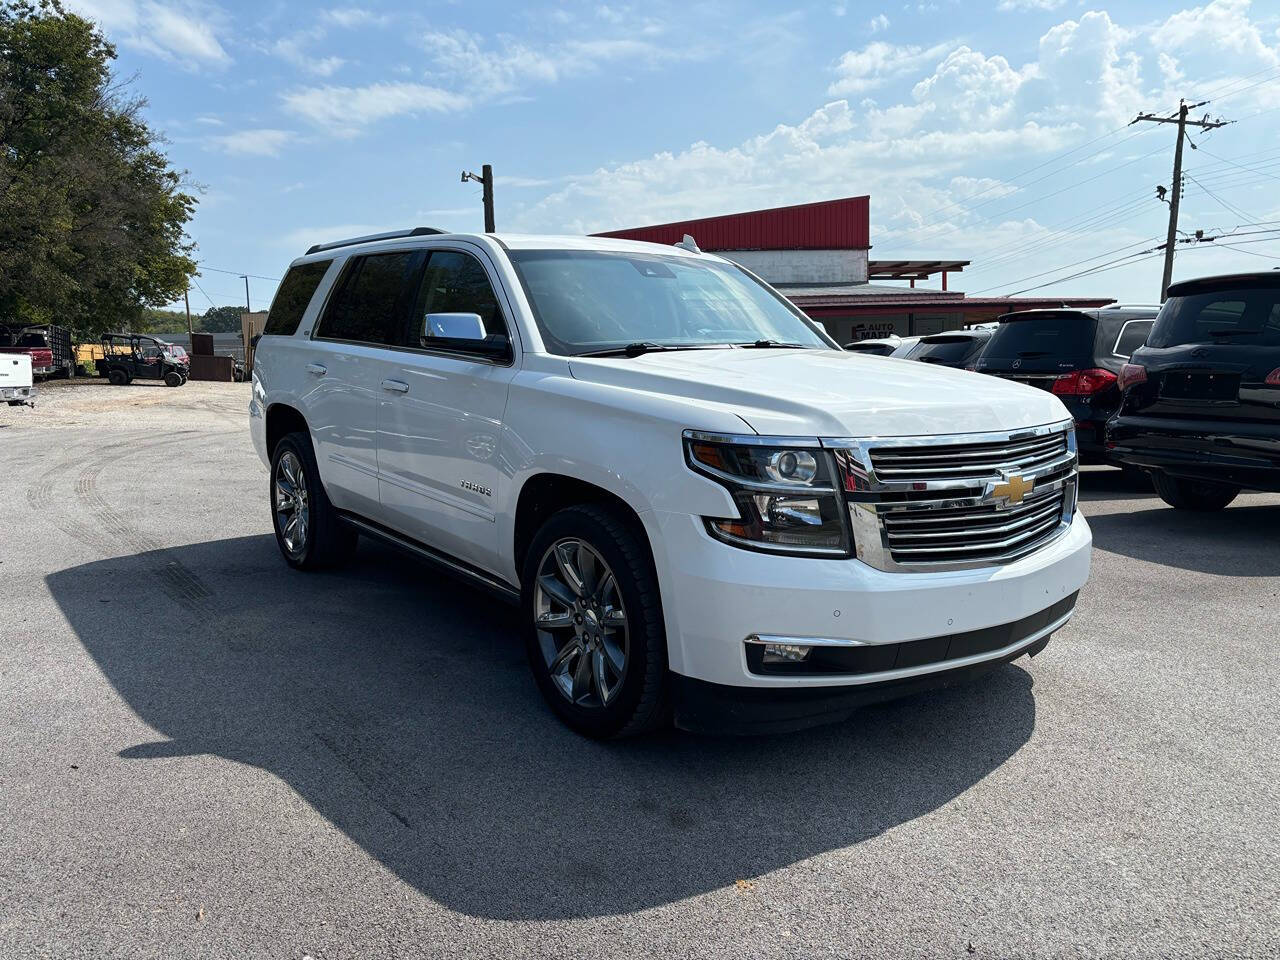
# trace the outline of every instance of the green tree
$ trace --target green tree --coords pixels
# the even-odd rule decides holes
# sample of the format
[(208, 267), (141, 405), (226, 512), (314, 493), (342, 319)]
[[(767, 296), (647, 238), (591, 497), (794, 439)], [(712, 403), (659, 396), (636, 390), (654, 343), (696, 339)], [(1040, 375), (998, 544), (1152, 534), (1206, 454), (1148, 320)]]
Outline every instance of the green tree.
[(210, 307), (199, 320), (199, 330), (210, 333), (240, 333), (242, 329), (241, 316), (245, 308), (241, 306)]
[(57, 0), (0, 0), (0, 318), (21, 322), (57, 322), (69, 326), (83, 339), (104, 330), (130, 327), (141, 321), (143, 308), (168, 303), (180, 296), (196, 266), (190, 256), (194, 246), (183, 233), (197, 202), (183, 187), (183, 174), (170, 168), (159, 139), (140, 117), (145, 101), (124, 95), (110, 72), (116, 49), (89, 21), (64, 11)]
[(181, 311), (166, 310), (150, 307), (141, 309), (139, 318), (132, 323), (129, 328), (133, 332), (151, 334), (171, 334), (187, 332), (187, 323), (185, 313)]

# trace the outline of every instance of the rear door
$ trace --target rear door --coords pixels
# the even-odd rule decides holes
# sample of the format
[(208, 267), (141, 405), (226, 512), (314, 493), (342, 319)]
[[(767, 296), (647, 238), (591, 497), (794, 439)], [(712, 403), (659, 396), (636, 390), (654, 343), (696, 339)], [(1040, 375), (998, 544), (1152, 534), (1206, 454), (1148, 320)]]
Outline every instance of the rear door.
[(1280, 422), (1280, 280), (1259, 280), (1243, 286), (1196, 290), (1183, 296), (1171, 296), (1159, 316), (1146, 344), (1131, 359), (1147, 369), (1147, 381), (1126, 395), (1125, 412), (1182, 419), (1234, 419), (1273, 423)]
[[(482, 251), (460, 245), (432, 249), (424, 266), (400, 347), (379, 390), (378, 453), (382, 507), (392, 525), (419, 540), (490, 572), (499, 568), (494, 505), (507, 478), (501, 467), (499, 447), (509, 385), (515, 373), (508, 322), (511, 313), (496, 272)], [(487, 345), (457, 336), (465, 322), (461, 314), (478, 314)], [(496, 354), (494, 346), (506, 343), (506, 350)]]
[(411, 279), (422, 260), (422, 251), (398, 251), (351, 257), (346, 264), (307, 345), (294, 356), (304, 412), (309, 424), (325, 489), (335, 505), (375, 520), (380, 519), (377, 450), (377, 413), (391, 345), (398, 341), (411, 297)]

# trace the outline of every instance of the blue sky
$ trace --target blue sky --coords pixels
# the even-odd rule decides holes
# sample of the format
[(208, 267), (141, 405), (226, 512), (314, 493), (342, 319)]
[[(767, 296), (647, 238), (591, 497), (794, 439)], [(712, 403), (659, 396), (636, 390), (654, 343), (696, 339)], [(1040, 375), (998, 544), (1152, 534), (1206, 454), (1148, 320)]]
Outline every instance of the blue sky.
[(1139, 110), (1174, 110), (1180, 96), (1214, 101), (1199, 110), (1238, 122), (1195, 137), (1180, 226), (1234, 237), (1180, 252), (1174, 276), (1280, 265), (1280, 206), (1280, 3), (1227, 0), (1208, 3), (1114, 2), (1095, 7), (1064, 0), (1006, 0), (808, 4), (668, 3), (368, 3), (360, 6), (141, 0), (72, 0), (68, 6), (97, 21), (119, 48), (118, 73), (150, 101), (149, 119), (168, 138), (170, 158), (204, 191), (191, 231), (203, 266), (191, 308), (244, 301), (240, 273), (249, 273), (253, 307), (265, 308), (288, 262), (314, 241), (417, 224), (478, 231), (482, 224), (478, 186), (458, 182), (461, 169), (494, 163), (499, 230), (578, 233), (866, 193), (871, 195), (873, 258), (956, 257), (975, 261), (951, 286), (987, 293), (1093, 294), (1142, 303), (1158, 296), (1160, 261), (1138, 255), (1162, 241), (1168, 214), (1153, 188), (1170, 183), (1173, 127), (1127, 124)]

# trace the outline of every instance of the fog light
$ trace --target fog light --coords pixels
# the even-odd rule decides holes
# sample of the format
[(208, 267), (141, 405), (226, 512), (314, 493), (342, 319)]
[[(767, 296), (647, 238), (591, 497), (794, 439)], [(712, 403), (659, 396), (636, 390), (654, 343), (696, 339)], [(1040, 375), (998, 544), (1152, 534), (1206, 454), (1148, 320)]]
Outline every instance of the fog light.
[(804, 645), (781, 643), (765, 643), (763, 657), (763, 663), (794, 663), (806, 660), (812, 648)]

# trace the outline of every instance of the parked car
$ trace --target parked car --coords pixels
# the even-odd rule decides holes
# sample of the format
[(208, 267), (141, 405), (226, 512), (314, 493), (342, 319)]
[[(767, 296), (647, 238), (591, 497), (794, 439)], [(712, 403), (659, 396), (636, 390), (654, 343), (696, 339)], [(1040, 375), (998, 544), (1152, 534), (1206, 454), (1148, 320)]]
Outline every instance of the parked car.
[(844, 349), (848, 351), (881, 356), (889, 356), (900, 357), (905, 356), (918, 341), (919, 337), (902, 338), (895, 335), (883, 338), (870, 338), (845, 344)]
[(1075, 421), (1081, 463), (1114, 463), (1105, 446), (1105, 423), (1120, 406), (1119, 372), (1133, 350), (1143, 343), (1150, 330), (1158, 308), (1113, 306), (1099, 309), (1053, 309), (1022, 311), (1004, 315), (975, 363), (976, 371), (1015, 381), (1053, 393), (1063, 401)]
[(904, 357), (908, 359), (959, 369), (975, 369), (976, 359), (993, 333), (991, 329), (978, 328), (965, 330), (955, 330), (923, 337)]
[(106, 377), (113, 385), (125, 385), (136, 379), (162, 379), (167, 386), (177, 387), (186, 383), (189, 377), (189, 360), (183, 350), (181, 358), (175, 353), (173, 345), (152, 336), (124, 333), (104, 333), (101, 338), (102, 356), (95, 361), (97, 376)]
[[(1090, 565), (1091, 534), (1076, 506), (1076, 449), (1071, 418), (1056, 395), (926, 364), (892, 364), (847, 353), (786, 299), (733, 262), (694, 250), (606, 238), (451, 235), (420, 229), (315, 246), (291, 265), (275, 297), (252, 367), (250, 436), (270, 472), (270, 503), (278, 546), (286, 563), (304, 571), (345, 562), (361, 534), (389, 542), (520, 605), (531, 671), (550, 707), (575, 730), (601, 738), (636, 733), (669, 721), (688, 729), (789, 730), (841, 718), (860, 705), (947, 683), (1042, 648), (1071, 614)], [(452, 602), (479, 606), (469, 594), (436, 593)]]
[(33, 374), (35, 378), (68, 377), (74, 373), (75, 359), (70, 333), (67, 328), (52, 324), (22, 326), (12, 325), (0, 325), (0, 353), (24, 353), (31, 359)]
[(1214, 510), (1227, 506), (1242, 489), (1280, 491), (1280, 272), (1262, 271), (1184, 281), (1170, 286), (1167, 299), (1145, 345), (1137, 349), (1121, 370), (1122, 407), (1108, 425), (1107, 438), (1111, 455), (1122, 462), (1149, 470), (1158, 495), (1175, 509)]
[(10, 406), (28, 405), (34, 407), (37, 390), (35, 386), (31, 360), (27, 354), (0, 354), (0, 401), (4, 401)]

